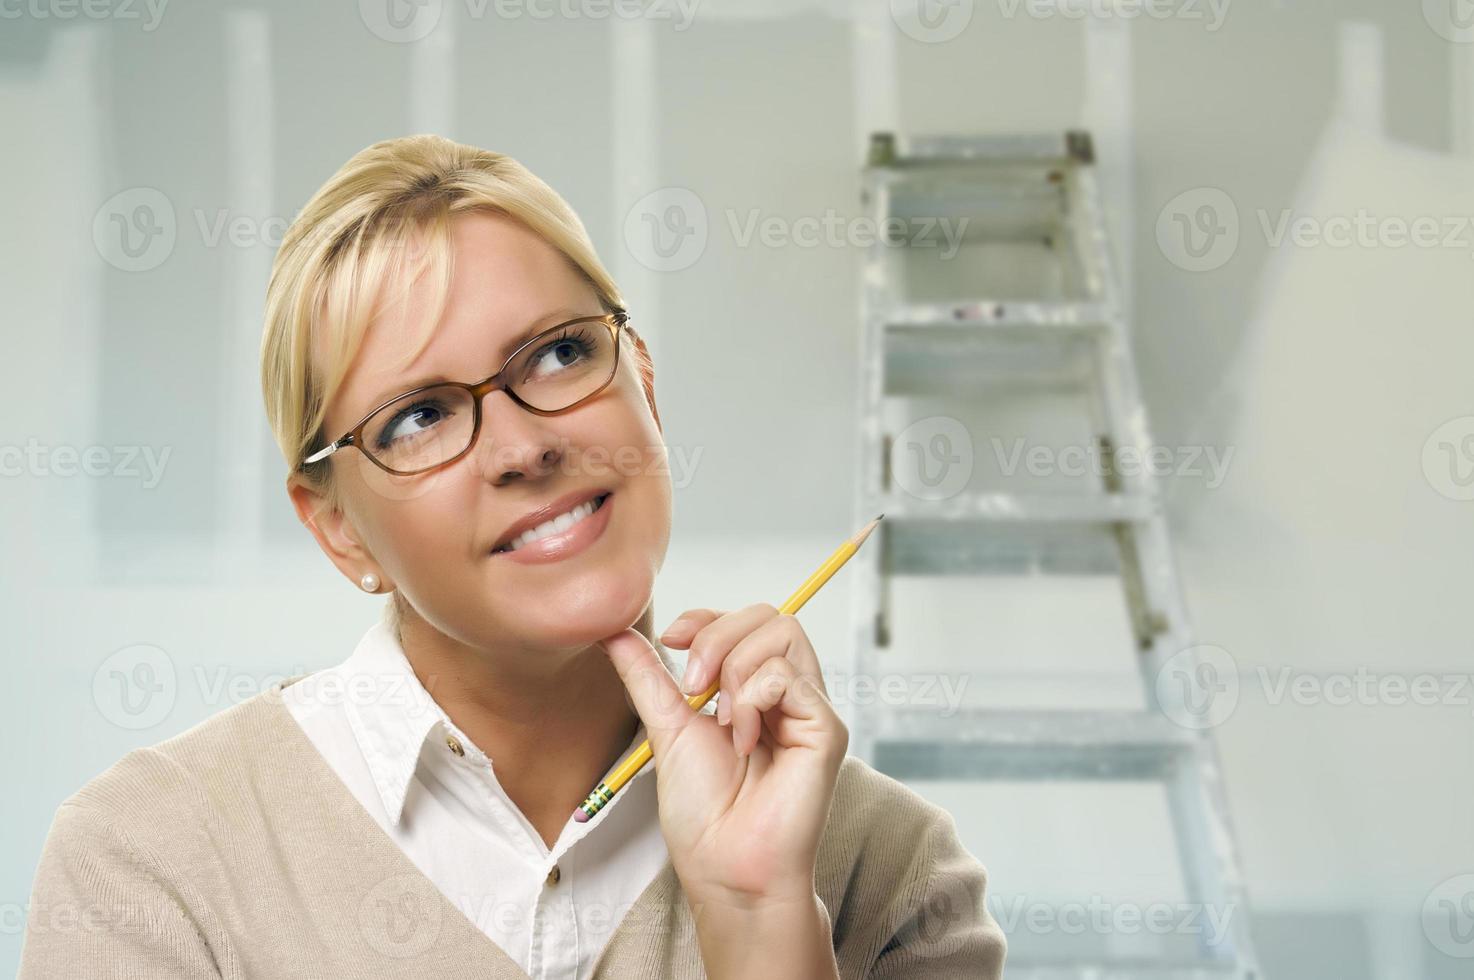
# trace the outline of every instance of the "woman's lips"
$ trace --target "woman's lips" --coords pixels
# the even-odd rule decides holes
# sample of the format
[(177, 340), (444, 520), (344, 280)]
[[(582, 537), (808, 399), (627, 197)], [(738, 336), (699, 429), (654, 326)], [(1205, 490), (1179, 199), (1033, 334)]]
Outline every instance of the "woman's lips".
[(610, 511), (613, 504), (613, 494), (609, 493), (604, 499), (603, 503), (589, 516), (561, 533), (556, 533), (524, 545), (512, 551), (491, 552), (491, 557), (526, 564), (537, 564), (558, 561), (580, 553), (601, 537), (610, 519)]

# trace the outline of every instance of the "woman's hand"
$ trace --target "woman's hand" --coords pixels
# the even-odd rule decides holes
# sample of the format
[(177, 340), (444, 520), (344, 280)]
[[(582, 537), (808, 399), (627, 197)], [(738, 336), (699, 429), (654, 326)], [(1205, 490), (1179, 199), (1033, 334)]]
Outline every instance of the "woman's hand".
[(692, 905), (745, 910), (814, 907), (814, 868), (839, 769), (848, 747), (848, 731), (830, 703), (813, 646), (798, 621), (765, 603), (728, 613), (697, 609), (683, 614), (660, 639), (669, 647), (690, 649), (685, 689), (696, 695), (721, 678), (717, 718), (694, 710), (643, 635), (631, 628), (602, 641), (646, 727), (656, 766), (660, 821), (675, 870)]

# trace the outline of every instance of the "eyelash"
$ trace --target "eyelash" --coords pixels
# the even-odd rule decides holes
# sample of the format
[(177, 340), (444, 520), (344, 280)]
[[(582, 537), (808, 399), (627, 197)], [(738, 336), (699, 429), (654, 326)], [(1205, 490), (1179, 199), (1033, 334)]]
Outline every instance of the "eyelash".
[(568, 339), (577, 339), (582, 345), (586, 353), (590, 345), (588, 334), (583, 327), (576, 328), (565, 328), (564, 332), (557, 337), (550, 340), (534, 353), (534, 359), (550, 348)]

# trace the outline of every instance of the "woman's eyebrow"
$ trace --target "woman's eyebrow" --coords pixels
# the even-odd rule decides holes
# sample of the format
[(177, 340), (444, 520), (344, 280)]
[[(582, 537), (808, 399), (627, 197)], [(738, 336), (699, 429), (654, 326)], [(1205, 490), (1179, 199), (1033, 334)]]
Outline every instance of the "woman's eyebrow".
[[(552, 328), (562, 322), (585, 315), (599, 315), (581, 313), (571, 307), (560, 307), (535, 318), (528, 326), (501, 345), (496, 363), (499, 368), (515, 350), (538, 334)], [(398, 383), (370, 401), (371, 411), (407, 393), (429, 385), (453, 380), (438, 372), (410, 382)], [(466, 381), (473, 380), (463, 378), (458, 380)]]

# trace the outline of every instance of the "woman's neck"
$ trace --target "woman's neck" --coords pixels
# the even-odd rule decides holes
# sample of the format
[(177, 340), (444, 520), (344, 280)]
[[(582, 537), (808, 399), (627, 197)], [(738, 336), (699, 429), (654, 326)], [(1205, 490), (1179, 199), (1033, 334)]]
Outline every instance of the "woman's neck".
[[(624, 685), (605, 653), (595, 645), (580, 651), (544, 653), (475, 650), (444, 635), (409, 609), (401, 618), (400, 639), (407, 658), (422, 685), (461, 731), (490, 758), (499, 784), (551, 849), (575, 808), (623, 753), (640, 722), (624, 692)], [(654, 608), (649, 606), (634, 628), (650, 638)]]

